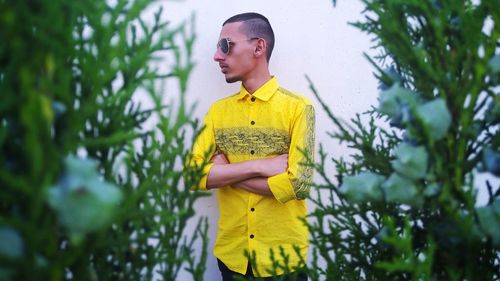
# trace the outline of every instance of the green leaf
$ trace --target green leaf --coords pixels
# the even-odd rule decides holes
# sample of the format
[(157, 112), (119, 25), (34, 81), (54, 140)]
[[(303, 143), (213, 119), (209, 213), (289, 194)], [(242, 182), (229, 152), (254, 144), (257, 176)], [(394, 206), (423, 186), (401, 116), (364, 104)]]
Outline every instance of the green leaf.
[(382, 190), (384, 191), (386, 200), (389, 202), (406, 204), (414, 206), (421, 206), (423, 202), (423, 199), (420, 195), (416, 186), (414, 182), (406, 178), (402, 177), (396, 173), (393, 173), (382, 185)]
[(432, 141), (436, 141), (442, 139), (446, 135), (449, 128), (451, 124), (451, 115), (447, 107), (445, 99), (436, 99), (421, 105), (417, 109), (417, 114)]
[(494, 203), (488, 206), (482, 207), (476, 209), (481, 227), (484, 233), (491, 238), (493, 243), (497, 246), (500, 246), (500, 199), (496, 199)]
[(24, 243), (21, 237), (18, 232), (14, 229), (6, 226), (0, 226), (0, 257), (9, 259), (14, 260), (22, 258), (24, 254)]
[(489, 60), (488, 64), (489, 68), (494, 72), (492, 73), (500, 73), (500, 54), (498, 54), (494, 56), (494, 57)]
[(379, 112), (387, 115), (391, 118), (399, 118), (402, 113), (402, 108), (405, 106), (409, 106), (411, 107), (417, 104), (417, 97), (416, 93), (400, 86), (399, 83), (395, 83), (392, 87), (385, 91), (380, 92), (379, 99), (379, 105), (378, 110)]
[(424, 195), (428, 197), (431, 197), (436, 195), (441, 191), (441, 187), (439, 184), (435, 183), (430, 183), (432, 184), (428, 184), (424, 189)]
[(409, 144), (405, 143), (401, 143), (396, 148), (394, 153), (396, 158), (392, 163), (392, 167), (401, 175), (410, 179), (415, 180), (424, 178), (427, 172), (428, 166), (428, 154), (426, 150), (423, 146), (413, 146)]
[(349, 200), (358, 203), (364, 203), (370, 201), (381, 201), (383, 195), (380, 186), (384, 180), (384, 177), (375, 173), (371, 172), (362, 172), (356, 175), (345, 177), (343, 182), (340, 188), (340, 192), (346, 196)]
[(85, 234), (95, 231), (108, 225), (111, 221), (122, 198), (121, 191), (114, 185), (107, 182), (103, 181), (97, 171), (97, 161), (89, 159), (79, 159), (73, 156), (68, 156), (66, 159), (65, 174), (57, 185), (49, 189), (47, 199), (50, 206), (57, 212), (60, 223), (68, 230), (73, 242), (77, 243), (81, 241)]

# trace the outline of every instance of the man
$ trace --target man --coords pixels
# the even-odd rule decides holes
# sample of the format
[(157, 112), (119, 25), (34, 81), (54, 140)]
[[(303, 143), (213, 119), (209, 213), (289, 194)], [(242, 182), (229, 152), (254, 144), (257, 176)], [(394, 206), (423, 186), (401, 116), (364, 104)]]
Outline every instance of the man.
[[(211, 107), (204, 120), (205, 128), (195, 142), (193, 149), (193, 158), (196, 164), (211, 161), (205, 168), (205, 175), (200, 182), (198, 189), (218, 189), (220, 217), (214, 252), (224, 281), (233, 280), (234, 276), (268, 277), (263, 280), (273, 280), (269, 271), (273, 268), (270, 255), (272, 250), (276, 260), (283, 264), (281, 249), (289, 256), (289, 266), (294, 270), (305, 265), (300, 262), (306, 260), (308, 245), (308, 228), (300, 218), (305, 219), (307, 212), (305, 198), (309, 190), (312, 179), (313, 169), (302, 164), (313, 159), (314, 145), (314, 110), (310, 101), (303, 96), (291, 92), (279, 86), (277, 79), (269, 73), (269, 62), (274, 44), (274, 33), (267, 18), (257, 13), (246, 13), (230, 17), (223, 25), (214, 58), (219, 65), (228, 83), (241, 81), (241, 88), (238, 93), (215, 102)], [(287, 280), (298, 275), (300, 280), (308, 280), (304, 273), (287, 275), (279, 267), (274, 274), (281, 275)], [(255, 267), (251, 266), (245, 252), (255, 258)], [(293, 247), (300, 249), (297, 254)]]

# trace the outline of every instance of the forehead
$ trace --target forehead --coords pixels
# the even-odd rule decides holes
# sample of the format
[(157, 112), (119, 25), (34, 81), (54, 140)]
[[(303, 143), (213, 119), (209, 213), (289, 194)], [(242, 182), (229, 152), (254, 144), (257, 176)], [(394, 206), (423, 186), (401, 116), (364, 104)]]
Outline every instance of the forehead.
[(244, 38), (246, 34), (242, 33), (240, 26), (244, 23), (240, 22), (235, 22), (233, 23), (228, 23), (222, 27), (220, 35), (220, 38), (230, 38), (234, 40), (237, 38)]

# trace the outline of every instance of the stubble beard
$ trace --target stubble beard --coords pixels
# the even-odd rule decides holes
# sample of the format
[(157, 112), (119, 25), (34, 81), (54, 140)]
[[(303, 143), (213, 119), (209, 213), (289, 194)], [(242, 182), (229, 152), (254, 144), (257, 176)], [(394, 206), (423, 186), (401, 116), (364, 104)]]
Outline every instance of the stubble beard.
[(234, 83), (242, 80), (241, 79), (239, 76), (234, 76), (236, 77), (226, 77), (226, 82), (229, 83)]

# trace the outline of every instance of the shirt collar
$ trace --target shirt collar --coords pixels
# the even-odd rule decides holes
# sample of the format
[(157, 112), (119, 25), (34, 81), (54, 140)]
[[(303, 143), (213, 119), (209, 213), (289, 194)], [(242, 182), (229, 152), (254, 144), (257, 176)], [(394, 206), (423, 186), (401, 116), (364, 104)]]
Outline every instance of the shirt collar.
[(269, 80), (252, 94), (251, 94), (241, 85), (239, 94), (237, 97), (238, 100), (244, 99), (245, 97), (249, 95), (257, 98), (263, 101), (268, 101), (277, 90), (278, 90), (279, 86), (277, 79), (273, 75), (270, 80)]

